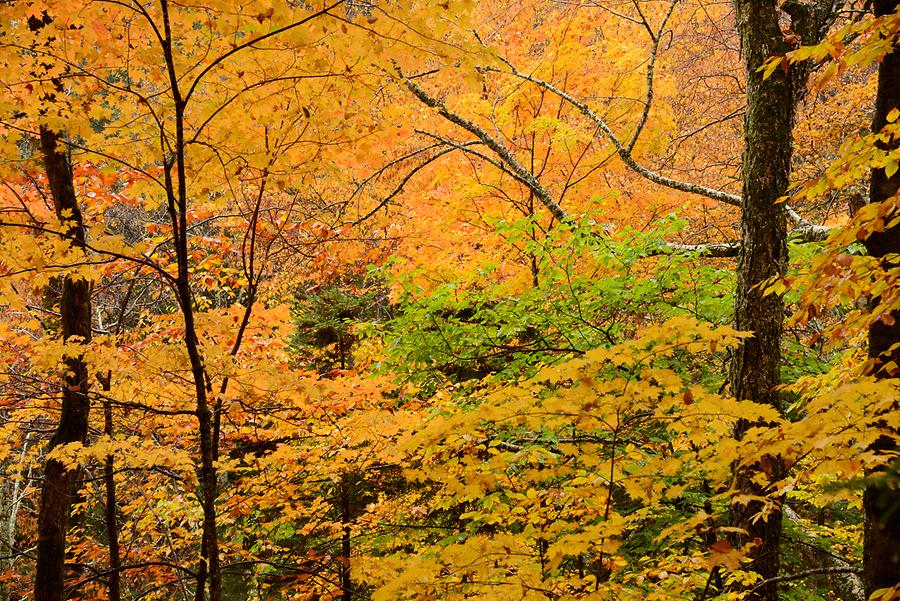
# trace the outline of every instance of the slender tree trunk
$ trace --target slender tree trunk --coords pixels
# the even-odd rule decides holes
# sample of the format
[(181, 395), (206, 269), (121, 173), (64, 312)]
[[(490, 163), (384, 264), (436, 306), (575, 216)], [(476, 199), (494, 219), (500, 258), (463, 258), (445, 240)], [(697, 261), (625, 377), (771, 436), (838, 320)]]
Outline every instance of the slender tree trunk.
[[(3, 506), (5, 522), (2, 535), (3, 543), (0, 550), (6, 557), (2, 563), (4, 570), (12, 570), (17, 557), (16, 548), (16, 529), (18, 521), (18, 515), (23, 499), (27, 494), (24, 484), (30, 480), (31, 471), (30, 467), (25, 473), (21, 473), (19, 478), (14, 478), (3, 487), (4, 495), (8, 494), (8, 501), (4, 500)], [(25, 457), (28, 451), (31, 434), (27, 433), (24, 438), (19, 455), (19, 466), (23, 465)], [(5, 583), (0, 583), (0, 601), (13, 601), (11, 590), (9, 585)]]
[(194, 384), (200, 456), (200, 466), (198, 471), (199, 497), (203, 515), (202, 524), (201, 556), (197, 572), (196, 601), (203, 601), (206, 597), (206, 589), (208, 584), (210, 601), (221, 601), (221, 579), (217, 538), (216, 493), (217, 475), (214, 458), (215, 452), (213, 439), (214, 421), (209, 401), (210, 383), (206, 372), (195, 322), (192, 291), (190, 281), (190, 260), (188, 254), (188, 241), (187, 218), (188, 206), (186, 166), (185, 117), (186, 101), (182, 95), (175, 65), (168, 0), (160, 0), (163, 30), (162, 48), (170, 85), (174, 109), (174, 125), (175, 131), (174, 156), (167, 160), (164, 171), (167, 205), (173, 231), (177, 268), (177, 275), (175, 285), (184, 324), (184, 340)]
[[(208, 583), (210, 601), (221, 601), (221, 583), (219, 563), (215, 505), (217, 476), (214, 461), (213, 428), (213, 417), (208, 398), (209, 386), (195, 324), (192, 294), (189, 278), (189, 261), (187, 252), (186, 203), (185, 176), (183, 154), (178, 154), (179, 195), (178, 209), (172, 211), (178, 269), (176, 285), (184, 324), (184, 338), (194, 383), (200, 457), (200, 467), (198, 476), (200, 489), (199, 494), (203, 514), (202, 527), (201, 560), (198, 569), (198, 584), (195, 599), (201, 601), (205, 598), (205, 591)], [(177, 147), (183, 152), (183, 115), (180, 110), (176, 110)], [(167, 173), (167, 180), (171, 179)]]
[(341, 601), (352, 601), (353, 597), (353, 585), (350, 577), (351, 545), (351, 530), (350, 481), (348, 475), (345, 475), (340, 488), (341, 518), (342, 525), (341, 550), (340, 583), (342, 590)]
[[(867, 595), (878, 589), (892, 587), (900, 581), (900, 490), (877, 481), (867, 487), (864, 493), (865, 526), (864, 531), (864, 563)], [(900, 109), (900, 49), (896, 45), (893, 51), (885, 57), (879, 66), (878, 85), (872, 128), (873, 132), (879, 132), (887, 123), (887, 114), (894, 109)], [(890, 373), (882, 367), (891, 361), (900, 366), (900, 348), (895, 347), (900, 341), (900, 312), (894, 311), (893, 323), (877, 322), (870, 327), (868, 355), (873, 359), (873, 371), (877, 377), (897, 377), (898, 373)], [(896, 226), (883, 232), (872, 233), (864, 242), (870, 256), (882, 259), (887, 255), (900, 253), (900, 227)], [(884, 201), (900, 192), (900, 173), (888, 177), (884, 169), (872, 169), (870, 185), (870, 202), (877, 203)], [(897, 0), (874, 0), (875, 16), (882, 16), (894, 12), (900, 4)], [(878, 452), (896, 452), (896, 443), (887, 437), (882, 437), (872, 447)], [(895, 149), (900, 145), (896, 139), (884, 145), (885, 149)], [(896, 269), (896, 264), (884, 266)]]
[[(65, 539), (74, 488), (78, 479), (79, 469), (68, 469), (59, 461), (48, 459), (46, 463), (38, 517), (37, 563), (34, 590), (34, 601), (61, 601), (64, 597), (64, 585)], [(81, 212), (75, 194), (71, 166), (60, 142), (60, 135), (42, 127), (40, 133), (41, 148), (56, 213), (70, 224), (66, 234), (73, 246), (83, 248), (85, 243)], [(60, 445), (77, 442), (84, 443), (88, 429), (89, 397), (89, 383), (87, 365), (80, 353), (64, 357), (65, 368), (59, 424), (49, 446), (51, 450)], [(91, 337), (91, 285), (86, 279), (66, 276), (64, 280), (60, 306), (62, 334), (64, 340), (70, 342), (88, 342)]]
[[(116, 509), (117, 505), (114, 472), (114, 460), (111, 454), (106, 457), (104, 467), (105, 501), (105, 523), (107, 531), (110, 575), (108, 581), (108, 601), (121, 601), (121, 566)], [(112, 411), (110, 401), (104, 401), (104, 433), (111, 439), (114, 433)], [(111, 372), (107, 371), (105, 377), (98, 377), (103, 391), (108, 394), (111, 389)]]

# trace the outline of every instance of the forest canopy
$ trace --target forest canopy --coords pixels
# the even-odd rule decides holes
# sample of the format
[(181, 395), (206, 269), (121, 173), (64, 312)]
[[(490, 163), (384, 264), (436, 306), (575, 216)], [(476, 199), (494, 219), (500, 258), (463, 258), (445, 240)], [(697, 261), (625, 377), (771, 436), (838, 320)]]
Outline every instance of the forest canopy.
[(0, 0), (0, 601), (177, 600), (181, 601), (618, 600), (900, 600), (900, 12), (897, 0), (496, 0), (311, 0)]

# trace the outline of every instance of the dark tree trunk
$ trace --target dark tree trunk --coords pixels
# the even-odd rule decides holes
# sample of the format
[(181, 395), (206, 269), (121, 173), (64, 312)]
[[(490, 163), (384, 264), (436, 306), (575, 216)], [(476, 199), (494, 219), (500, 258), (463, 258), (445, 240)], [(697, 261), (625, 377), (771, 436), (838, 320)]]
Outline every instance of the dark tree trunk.
[[(779, 71), (765, 81), (756, 70), (766, 59), (783, 48), (775, 0), (736, 0), (737, 23), (747, 74), (747, 111), (745, 119), (745, 144), (742, 164), (743, 180), (741, 228), (743, 247), (738, 259), (735, 310), (735, 328), (755, 334), (736, 349), (730, 376), (733, 395), (737, 398), (781, 407), (775, 388), (780, 382), (781, 340), (783, 326), (784, 306), (781, 295), (763, 295), (760, 286), (762, 282), (784, 274), (788, 262), (786, 214), (782, 205), (775, 202), (786, 193), (789, 179), (794, 105), (790, 77)], [(735, 525), (747, 530), (747, 536), (738, 538), (738, 544), (755, 543), (751, 568), (763, 579), (777, 577), (780, 567), (781, 514), (775, 512), (768, 519), (755, 521), (751, 518), (762, 509), (758, 502), (736, 508)], [(765, 491), (750, 481), (752, 472), (738, 475), (738, 486), (744, 493), (765, 496)], [(757, 598), (778, 601), (777, 585), (772, 584), (758, 591)], [(770, 462), (773, 467), (772, 478), (778, 478), (781, 464), (776, 459)], [(750, 424), (740, 424), (736, 436), (741, 437)]]
[[(108, 601), (121, 601), (121, 566), (116, 509), (117, 505), (114, 472), (114, 460), (112, 455), (108, 455), (105, 460), (104, 469), (105, 497), (105, 522), (108, 539), (107, 544), (109, 556)], [(104, 432), (111, 440), (114, 433), (112, 410), (111, 404), (108, 400), (104, 402)], [(97, 376), (103, 391), (108, 394), (111, 389), (111, 372), (107, 372), (104, 378)]]
[(351, 493), (349, 475), (345, 475), (340, 488), (341, 518), (342, 525), (341, 550), (340, 583), (342, 590), (341, 601), (352, 601), (353, 597), (353, 585), (350, 577), (351, 571), (350, 560), (351, 562), (351, 522), (352, 518), (351, 514), (350, 497)]
[[(900, 581), (900, 490), (875, 482), (867, 487), (864, 493), (865, 526), (864, 531), (864, 561), (867, 595), (878, 589), (892, 587)], [(900, 50), (895, 46), (894, 51), (886, 56), (879, 66), (878, 85), (872, 128), (873, 132), (879, 132), (887, 123), (887, 115), (892, 109), (900, 108)], [(900, 343), (900, 312), (894, 311), (893, 323), (877, 322), (870, 327), (868, 355), (873, 361), (873, 373), (878, 377), (897, 377), (898, 373), (890, 373), (882, 367), (891, 361), (900, 366), (900, 348), (891, 348)], [(900, 252), (900, 227), (895, 226), (883, 232), (872, 233), (864, 242), (870, 256), (880, 258)], [(872, 169), (870, 185), (870, 202), (877, 203), (884, 201), (900, 192), (900, 174), (887, 175), (883, 169)], [(894, 12), (900, 4), (897, 0), (874, 0), (875, 16), (882, 16)], [(883, 437), (873, 445), (877, 452), (896, 452), (896, 446), (891, 439)], [(897, 148), (899, 143), (895, 140), (884, 148)], [(885, 265), (893, 269), (897, 265)]]
[(160, 0), (163, 31), (162, 48), (170, 85), (174, 109), (174, 156), (167, 158), (164, 167), (164, 177), (168, 211), (173, 231), (177, 268), (175, 286), (184, 326), (184, 341), (189, 360), (194, 387), (200, 458), (198, 474), (199, 496), (203, 517), (200, 561), (197, 570), (197, 586), (194, 601), (205, 601), (207, 585), (209, 590), (209, 601), (221, 601), (221, 575), (219, 557), (216, 506), (217, 472), (214, 460), (216, 452), (213, 438), (214, 418), (209, 399), (211, 384), (206, 371), (195, 321), (188, 249), (189, 234), (187, 227), (188, 200), (186, 167), (185, 114), (186, 101), (182, 95), (173, 52), (173, 40), (167, 0)]
[[(762, 284), (771, 278), (784, 275), (788, 262), (786, 213), (783, 204), (777, 202), (788, 190), (792, 150), (792, 132), (797, 101), (802, 93), (808, 73), (805, 67), (792, 67), (787, 71), (778, 69), (767, 80), (757, 71), (766, 59), (790, 49), (784, 39), (779, 19), (791, 14), (792, 28), (805, 43), (815, 43), (821, 38), (834, 10), (832, 3), (804, 4), (789, 1), (780, 6), (775, 0), (735, 0), (737, 26), (747, 78), (747, 104), (742, 165), (742, 247), (738, 261), (734, 327), (755, 334), (737, 349), (731, 366), (730, 381), (734, 397), (782, 408), (776, 389), (780, 382), (781, 342), (785, 306), (780, 295), (762, 293)], [(752, 519), (763, 507), (758, 503), (751, 503), (745, 507), (735, 507), (734, 523), (747, 531), (747, 537), (737, 537), (738, 545), (753, 543), (751, 568), (764, 580), (778, 576), (782, 517), (776, 510), (765, 521)], [(737, 475), (737, 486), (747, 494), (764, 496), (767, 491), (751, 482), (752, 470)], [(772, 457), (754, 469), (765, 471), (771, 481), (779, 480), (784, 470), (780, 458)], [(754, 598), (775, 601), (779, 599), (777, 585), (773, 582), (754, 593)], [(739, 439), (752, 424), (740, 423), (735, 434)]]
[[(37, 562), (34, 590), (34, 601), (61, 601), (64, 597), (65, 538), (74, 491), (78, 478), (79, 469), (68, 469), (59, 461), (47, 460), (44, 470), (44, 479), (39, 508), (38, 527)], [(73, 246), (84, 248), (84, 235), (82, 218), (75, 194), (71, 168), (57, 133), (41, 128), (40, 139), (46, 173), (57, 215), (66, 220), (69, 226), (66, 235)], [(62, 398), (59, 423), (49, 446), (51, 450), (57, 446), (75, 442), (85, 443), (88, 429), (89, 398), (88, 394), (89, 382), (87, 365), (79, 353), (64, 358), (66, 372), (62, 378)], [(64, 340), (87, 342), (91, 336), (91, 285), (83, 278), (64, 277), (60, 305), (62, 335)]]

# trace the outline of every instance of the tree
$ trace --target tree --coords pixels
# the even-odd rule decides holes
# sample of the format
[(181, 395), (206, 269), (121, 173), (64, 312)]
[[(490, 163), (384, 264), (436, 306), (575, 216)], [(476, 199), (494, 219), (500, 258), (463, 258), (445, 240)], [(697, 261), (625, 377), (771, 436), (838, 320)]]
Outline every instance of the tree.
[[(70, 468), (57, 459), (49, 458), (45, 465), (39, 515), (38, 554), (34, 593), (35, 599), (41, 601), (61, 601), (64, 597), (66, 533), (72, 502), (79, 476), (79, 470)], [(76, 250), (85, 251), (85, 238), (80, 208), (75, 193), (72, 177), (72, 169), (62, 144), (61, 135), (42, 126), (40, 133), (41, 149), (55, 209), (60, 220), (69, 223), (64, 235)], [(89, 393), (90, 385), (87, 363), (79, 353), (65, 356), (59, 424), (49, 446), (51, 450), (57, 446), (85, 442), (88, 434)], [(91, 284), (87, 279), (76, 274), (64, 276), (62, 294), (60, 299), (61, 333), (64, 343), (87, 344), (91, 338)]]
[[(781, 24), (780, 10), (790, 15), (791, 23), (787, 29), (798, 43), (818, 44), (835, 17), (836, 6), (828, 0), (809, 4), (789, 3), (779, 8), (774, 1), (750, 2), (735, 2), (737, 26), (747, 81), (741, 197), (708, 187), (681, 181), (656, 173), (635, 160), (633, 153), (652, 106), (655, 66), (660, 43), (675, 5), (671, 3), (658, 28), (652, 28), (636, 4), (652, 43), (646, 69), (647, 86), (643, 110), (628, 143), (621, 141), (603, 118), (585, 103), (559, 87), (523, 71), (501, 57), (502, 66), (483, 69), (491, 73), (508, 73), (558, 95), (597, 126), (597, 133), (608, 138), (619, 157), (631, 169), (652, 182), (673, 189), (740, 206), (741, 242), (694, 247), (672, 247), (681, 250), (699, 250), (719, 256), (739, 255), (734, 321), (736, 329), (755, 333), (738, 347), (730, 367), (732, 393), (739, 399), (782, 407), (776, 391), (780, 383), (781, 354), (784, 302), (778, 294), (764, 294), (765, 284), (784, 275), (787, 267), (787, 218), (789, 209), (779, 202), (788, 192), (792, 154), (792, 140), (797, 102), (802, 97), (810, 68), (798, 65), (766, 79), (759, 70), (769, 57), (791, 48)], [(561, 223), (570, 219), (558, 200), (539, 180), (539, 176), (516, 158), (514, 153), (482, 126), (452, 110), (430, 94), (412, 77), (403, 80), (415, 97), (454, 124), (475, 136), (475, 140), (464, 145), (433, 136), (447, 147), (481, 158), (525, 186)], [(736, 510), (736, 523), (749, 534), (738, 538), (739, 545), (755, 540), (755, 565), (764, 581), (778, 576), (781, 512), (769, 504), (754, 502)], [(800, 218), (790, 209), (799, 231), (811, 239), (821, 239), (825, 231)], [(737, 489), (752, 496), (765, 496), (767, 490), (751, 484), (752, 473), (739, 475)], [(756, 594), (767, 599), (778, 599), (777, 581), (773, 581)], [(773, 458), (773, 469), (768, 470), (773, 483), (782, 477), (779, 458)], [(485, 146), (496, 158), (491, 159), (470, 148), (471, 143)], [(739, 438), (750, 424), (742, 422), (735, 433)]]
[[(66, 534), (80, 472), (54, 458), (48, 458), (45, 464), (38, 521), (37, 561), (34, 591), (35, 601), (61, 601), (64, 597)], [(75, 191), (71, 164), (63, 142), (64, 135), (42, 123), (39, 127), (40, 149), (56, 216), (64, 225), (62, 236), (77, 253), (86, 251), (84, 224), (81, 210)], [(58, 446), (86, 442), (90, 407), (88, 366), (82, 354), (76, 350), (71, 354), (64, 354), (61, 401), (58, 425), (49, 446), (50, 450)], [(64, 343), (82, 345), (90, 342), (92, 330), (91, 301), (91, 282), (76, 273), (63, 275), (61, 295), (59, 301), (61, 336)], [(48, 104), (41, 111), (53, 110), (55, 98), (63, 93), (61, 79), (50, 76), (49, 81), (54, 90), (41, 98)], [(26, 20), (30, 31), (41, 34), (52, 19), (46, 14), (29, 15)], [(46, 77), (39, 63), (31, 73), (37, 79)], [(39, 54), (43, 47), (37, 46), (30, 49)]]
[[(900, 568), (900, 522), (895, 514), (900, 506), (900, 496), (891, 480), (896, 477), (896, 464), (892, 464), (893, 475), (878, 473), (872, 477), (885, 476), (867, 487), (864, 496), (865, 522), (865, 574), (868, 593), (897, 586)], [(868, 334), (868, 353), (873, 362), (873, 371), (880, 379), (897, 377), (896, 366), (900, 364), (900, 313), (895, 309), (886, 316), (872, 322)], [(889, 123), (896, 121), (900, 103), (900, 48), (895, 41), (878, 66), (878, 84), (872, 126), (873, 133), (882, 132)], [(894, 268), (896, 255), (900, 252), (900, 227), (896, 224), (881, 231), (874, 231), (863, 240), (868, 254), (884, 263), (884, 270)], [(894, 161), (893, 167), (872, 167), (868, 202), (882, 204), (894, 199), (900, 191), (900, 177)], [(875, 18), (893, 15), (900, 5), (896, 0), (878, 0), (872, 5)], [(888, 436), (883, 436), (872, 446), (877, 452), (888, 453), (896, 449), (896, 442)], [(889, 134), (876, 144), (881, 151), (892, 152), (898, 148), (898, 138)]]
[[(769, 57), (783, 52), (789, 47), (780, 22), (779, 7), (775, 1), (735, 0), (736, 18), (747, 79), (747, 109), (744, 128), (744, 154), (742, 164), (741, 224), (742, 242), (737, 268), (738, 278), (735, 299), (735, 328), (755, 334), (737, 348), (730, 370), (731, 390), (735, 397), (782, 408), (777, 389), (781, 381), (781, 350), (785, 303), (779, 294), (765, 294), (765, 284), (786, 274), (788, 262), (786, 212), (781, 200), (788, 192), (791, 168), (793, 130), (797, 103), (804, 91), (809, 69), (802, 65), (764, 79), (760, 69)], [(747, 539), (739, 539), (742, 543), (755, 542), (754, 566), (762, 578), (771, 582), (757, 593), (760, 599), (779, 600), (776, 577), (779, 573), (781, 526), (781, 509), (767, 510), (764, 503), (748, 503), (737, 511), (737, 524), (747, 532)], [(787, 3), (780, 8), (791, 16), (790, 30), (804, 44), (819, 43), (834, 18), (834, 4), (828, 0), (811, 4)], [(752, 483), (751, 473), (738, 475), (738, 489), (751, 495), (765, 494), (766, 490)], [(766, 472), (774, 483), (783, 476), (782, 459), (773, 457)], [(739, 438), (751, 424), (747, 422), (738, 426), (736, 434)]]
[[(81, 471), (57, 589), (82, 598), (321, 598), (325, 599), (772, 598), (777, 590), (857, 595), (833, 580), (860, 572), (862, 515), (852, 483), (867, 473), (871, 493), (893, 474), (890, 449), (871, 445), (893, 437), (897, 379), (864, 372), (851, 335), (896, 320), (892, 255), (863, 257), (854, 241), (894, 224), (890, 199), (861, 208), (846, 229), (834, 229), (820, 258), (811, 252), (828, 232), (797, 214), (829, 215), (817, 191), (833, 192), (849, 176), (833, 165), (822, 179), (803, 183), (832, 152), (859, 178), (872, 167), (893, 175), (891, 144), (883, 131), (835, 150), (850, 124), (816, 146), (822, 156), (792, 157), (792, 122), (805, 119), (802, 136), (841, 109), (850, 92), (799, 104), (810, 67), (794, 59), (821, 35), (836, 7), (737, 0), (737, 28), (727, 6), (661, 2), (567, 3), (524, 0), (299, 5), (285, 2), (85, 2), (54, 2), (0, 3), (3, 16), (30, 15), (48, 22), (36, 32), (21, 18), (3, 18), (2, 183), (0, 190), (0, 468), (11, 483), (45, 459), (67, 473)], [(38, 496), (24, 483), (3, 507), (10, 557), (0, 584), (14, 598), (37, 583), (26, 551), (38, 539)], [(84, 364), (86, 421), (84, 437), (48, 448), (44, 438), (59, 392), (52, 375), (73, 356)], [(79, 210), (81, 241), (73, 248), (72, 214), (54, 209), (52, 177), (37, 165), (42, 128), (56, 133)], [(58, 337), (64, 315), (52, 297), (68, 278), (89, 283), (88, 341), (64, 344)], [(795, 275), (786, 270), (789, 220), (799, 246), (791, 267), (824, 278), (806, 294), (829, 296), (781, 329)], [(815, 51), (824, 79), (844, 55), (833, 37)], [(790, 536), (777, 531), (782, 506)], [(740, 256), (737, 285), (728, 260)]]

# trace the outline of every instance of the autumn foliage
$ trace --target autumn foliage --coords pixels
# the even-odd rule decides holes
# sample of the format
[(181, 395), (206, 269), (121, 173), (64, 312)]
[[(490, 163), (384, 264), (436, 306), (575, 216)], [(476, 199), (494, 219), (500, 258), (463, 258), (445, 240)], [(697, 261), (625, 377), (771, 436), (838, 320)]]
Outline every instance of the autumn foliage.
[[(887, 81), (900, 34), (897, 6), (829, 5), (815, 32), (800, 29), (818, 3), (770, 2), (782, 22), (760, 68), (747, 69), (746, 3), (652, 0), (597, 2), (426, 0), (383, 2), (26, 0), (0, 6), (0, 601), (129, 599), (232, 600), (668, 599), (900, 599), (900, 557), (887, 551), (898, 524), (898, 389), (900, 112)], [(753, 155), (754, 90), (791, 83), (787, 187), (763, 206), (790, 254), (771, 276), (742, 288), (760, 256), (743, 174), (760, 167)], [(771, 321), (781, 355), (764, 398), (737, 391), (733, 365), (766, 360), (751, 353), (764, 334), (735, 328), (736, 310), (773, 299), (785, 306)]]

